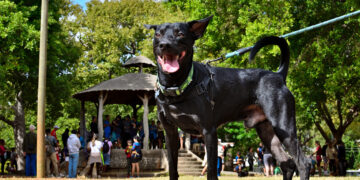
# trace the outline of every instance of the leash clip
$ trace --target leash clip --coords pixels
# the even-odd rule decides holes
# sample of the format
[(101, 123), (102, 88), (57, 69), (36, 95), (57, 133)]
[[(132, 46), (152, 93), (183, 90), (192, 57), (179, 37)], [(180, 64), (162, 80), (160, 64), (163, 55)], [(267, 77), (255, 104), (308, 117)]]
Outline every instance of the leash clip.
[(212, 60), (207, 60), (206, 63), (208, 65), (213, 62), (218, 61), (224, 61), (225, 59), (225, 54), (222, 54), (220, 57)]

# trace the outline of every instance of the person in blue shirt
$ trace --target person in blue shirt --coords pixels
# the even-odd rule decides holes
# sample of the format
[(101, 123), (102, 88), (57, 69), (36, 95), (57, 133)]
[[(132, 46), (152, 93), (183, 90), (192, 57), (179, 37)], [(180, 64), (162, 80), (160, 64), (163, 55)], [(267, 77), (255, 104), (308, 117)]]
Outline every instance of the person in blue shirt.
[(86, 142), (85, 141), (83, 137), (81, 135), (79, 138), (81, 146), (81, 148), (79, 149), (84, 149), (85, 147)]
[(143, 147), (143, 141), (145, 136), (143, 127), (140, 123), (138, 131), (139, 133), (141, 147)]
[(142, 155), (141, 146), (139, 142), (140, 138), (139, 136), (135, 136), (133, 139), (134, 143), (133, 143), (131, 155), (132, 169), (132, 177), (134, 177), (135, 171), (136, 168), (137, 170), (137, 177), (139, 177), (139, 172), (140, 170), (139, 165), (139, 161), (141, 161), (142, 157)]
[(149, 125), (150, 143), (150, 148), (153, 147), (151, 148), (155, 149), (157, 145), (157, 126), (156, 126), (154, 121), (152, 121), (150, 127)]
[(236, 167), (234, 169), (235, 172), (237, 172), (239, 177), (247, 176), (248, 174), (245, 170), (246, 166), (245, 168), (245, 161), (243, 156), (241, 156), (240, 152), (237, 152), (237, 154), (235, 158), (236, 163)]
[(259, 146), (257, 149), (258, 159), (258, 166), (263, 166), (264, 165), (263, 162), (263, 146), (261, 142), (260, 141)]
[(104, 137), (108, 139), (110, 139), (111, 131), (110, 120), (110, 116), (108, 115), (106, 115), (106, 119), (105, 119), (104, 123), (103, 127), (104, 125)]

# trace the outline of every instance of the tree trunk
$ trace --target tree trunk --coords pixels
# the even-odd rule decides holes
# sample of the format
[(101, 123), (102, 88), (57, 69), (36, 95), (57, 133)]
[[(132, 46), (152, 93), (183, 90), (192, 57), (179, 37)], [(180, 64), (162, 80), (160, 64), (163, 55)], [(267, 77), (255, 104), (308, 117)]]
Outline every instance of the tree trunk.
[(145, 93), (144, 96), (145, 97), (137, 96), (142, 100), (144, 108), (143, 119), (143, 127), (145, 136), (144, 138), (143, 147), (145, 150), (149, 149), (149, 132), (148, 115), (149, 111), (148, 106), (149, 98), (151, 97), (148, 97)]
[(10, 108), (5, 108), (0, 106), (0, 108), (5, 109), (11, 109), (14, 111), (14, 115), (15, 115), (14, 121), (7, 120), (5, 116), (0, 116), (0, 120), (4, 122), (13, 128), (15, 145), (15, 151), (18, 156), (17, 162), (18, 170), (20, 171), (24, 170), (25, 166), (25, 163), (23, 155), (23, 145), (25, 134), (26, 129), (25, 128), (25, 114), (22, 102), (21, 95), (21, 90), (17, 95), (15, 99), (15, 105)]
[(107, 92), (104, 98), (103, 93), (104, 92), (101, 92), (99, 97), (99, 101), (98, 118), (98, 140), (101, 141), (103, 140), (104, 131), (103, 124), (103, 119), (104, 105), (104, 101), (105, 103), (107, 96)]
[(21, 92), (19, 92), (18, 95), (15, 100), (16, 100), (14, 108), (15, 114), (14, 124), (13, 129), (14, 133), (15, 147), (16, 154), (18, 155), (17, 166), (18, 164), (18, 169), (19, 171), (24, 170), (25, 166), (25, 161), (23, 155), (23, 145), (25, 134), (26, 129), (25, 126), (25, 114), (22, 102), (21, 96)]

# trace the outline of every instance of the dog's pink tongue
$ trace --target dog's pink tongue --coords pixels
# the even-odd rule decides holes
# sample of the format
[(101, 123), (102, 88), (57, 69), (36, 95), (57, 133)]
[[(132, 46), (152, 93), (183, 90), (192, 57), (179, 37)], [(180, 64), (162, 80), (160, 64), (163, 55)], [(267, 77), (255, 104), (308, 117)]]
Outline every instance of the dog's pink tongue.
[(167, 72), (169, 73), (173, 73), (177, 71), (179, 68), (179, 64), (177, 60), (176, 59), (168, 60), (170, 59), (165, 59), (164, 62), (163, 66), (162, 64), (162, 69)]

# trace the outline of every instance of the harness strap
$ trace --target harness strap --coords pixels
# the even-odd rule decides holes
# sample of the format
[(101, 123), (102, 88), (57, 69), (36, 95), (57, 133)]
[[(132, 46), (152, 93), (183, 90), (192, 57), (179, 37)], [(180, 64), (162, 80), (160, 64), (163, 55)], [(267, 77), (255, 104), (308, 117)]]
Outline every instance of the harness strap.
[(215, 73), (213, 72), (213, 68), (211, 67), (209, 63), (208, 62), (205, 66), (205, 68), (206, 68), (208, 72), (210, 77), (209, 88), (209, 95), (210, 101), (209, 99), (211, 106), (212, 110), (214, 110), (215, 103), (214, 98), (214, 77)]

